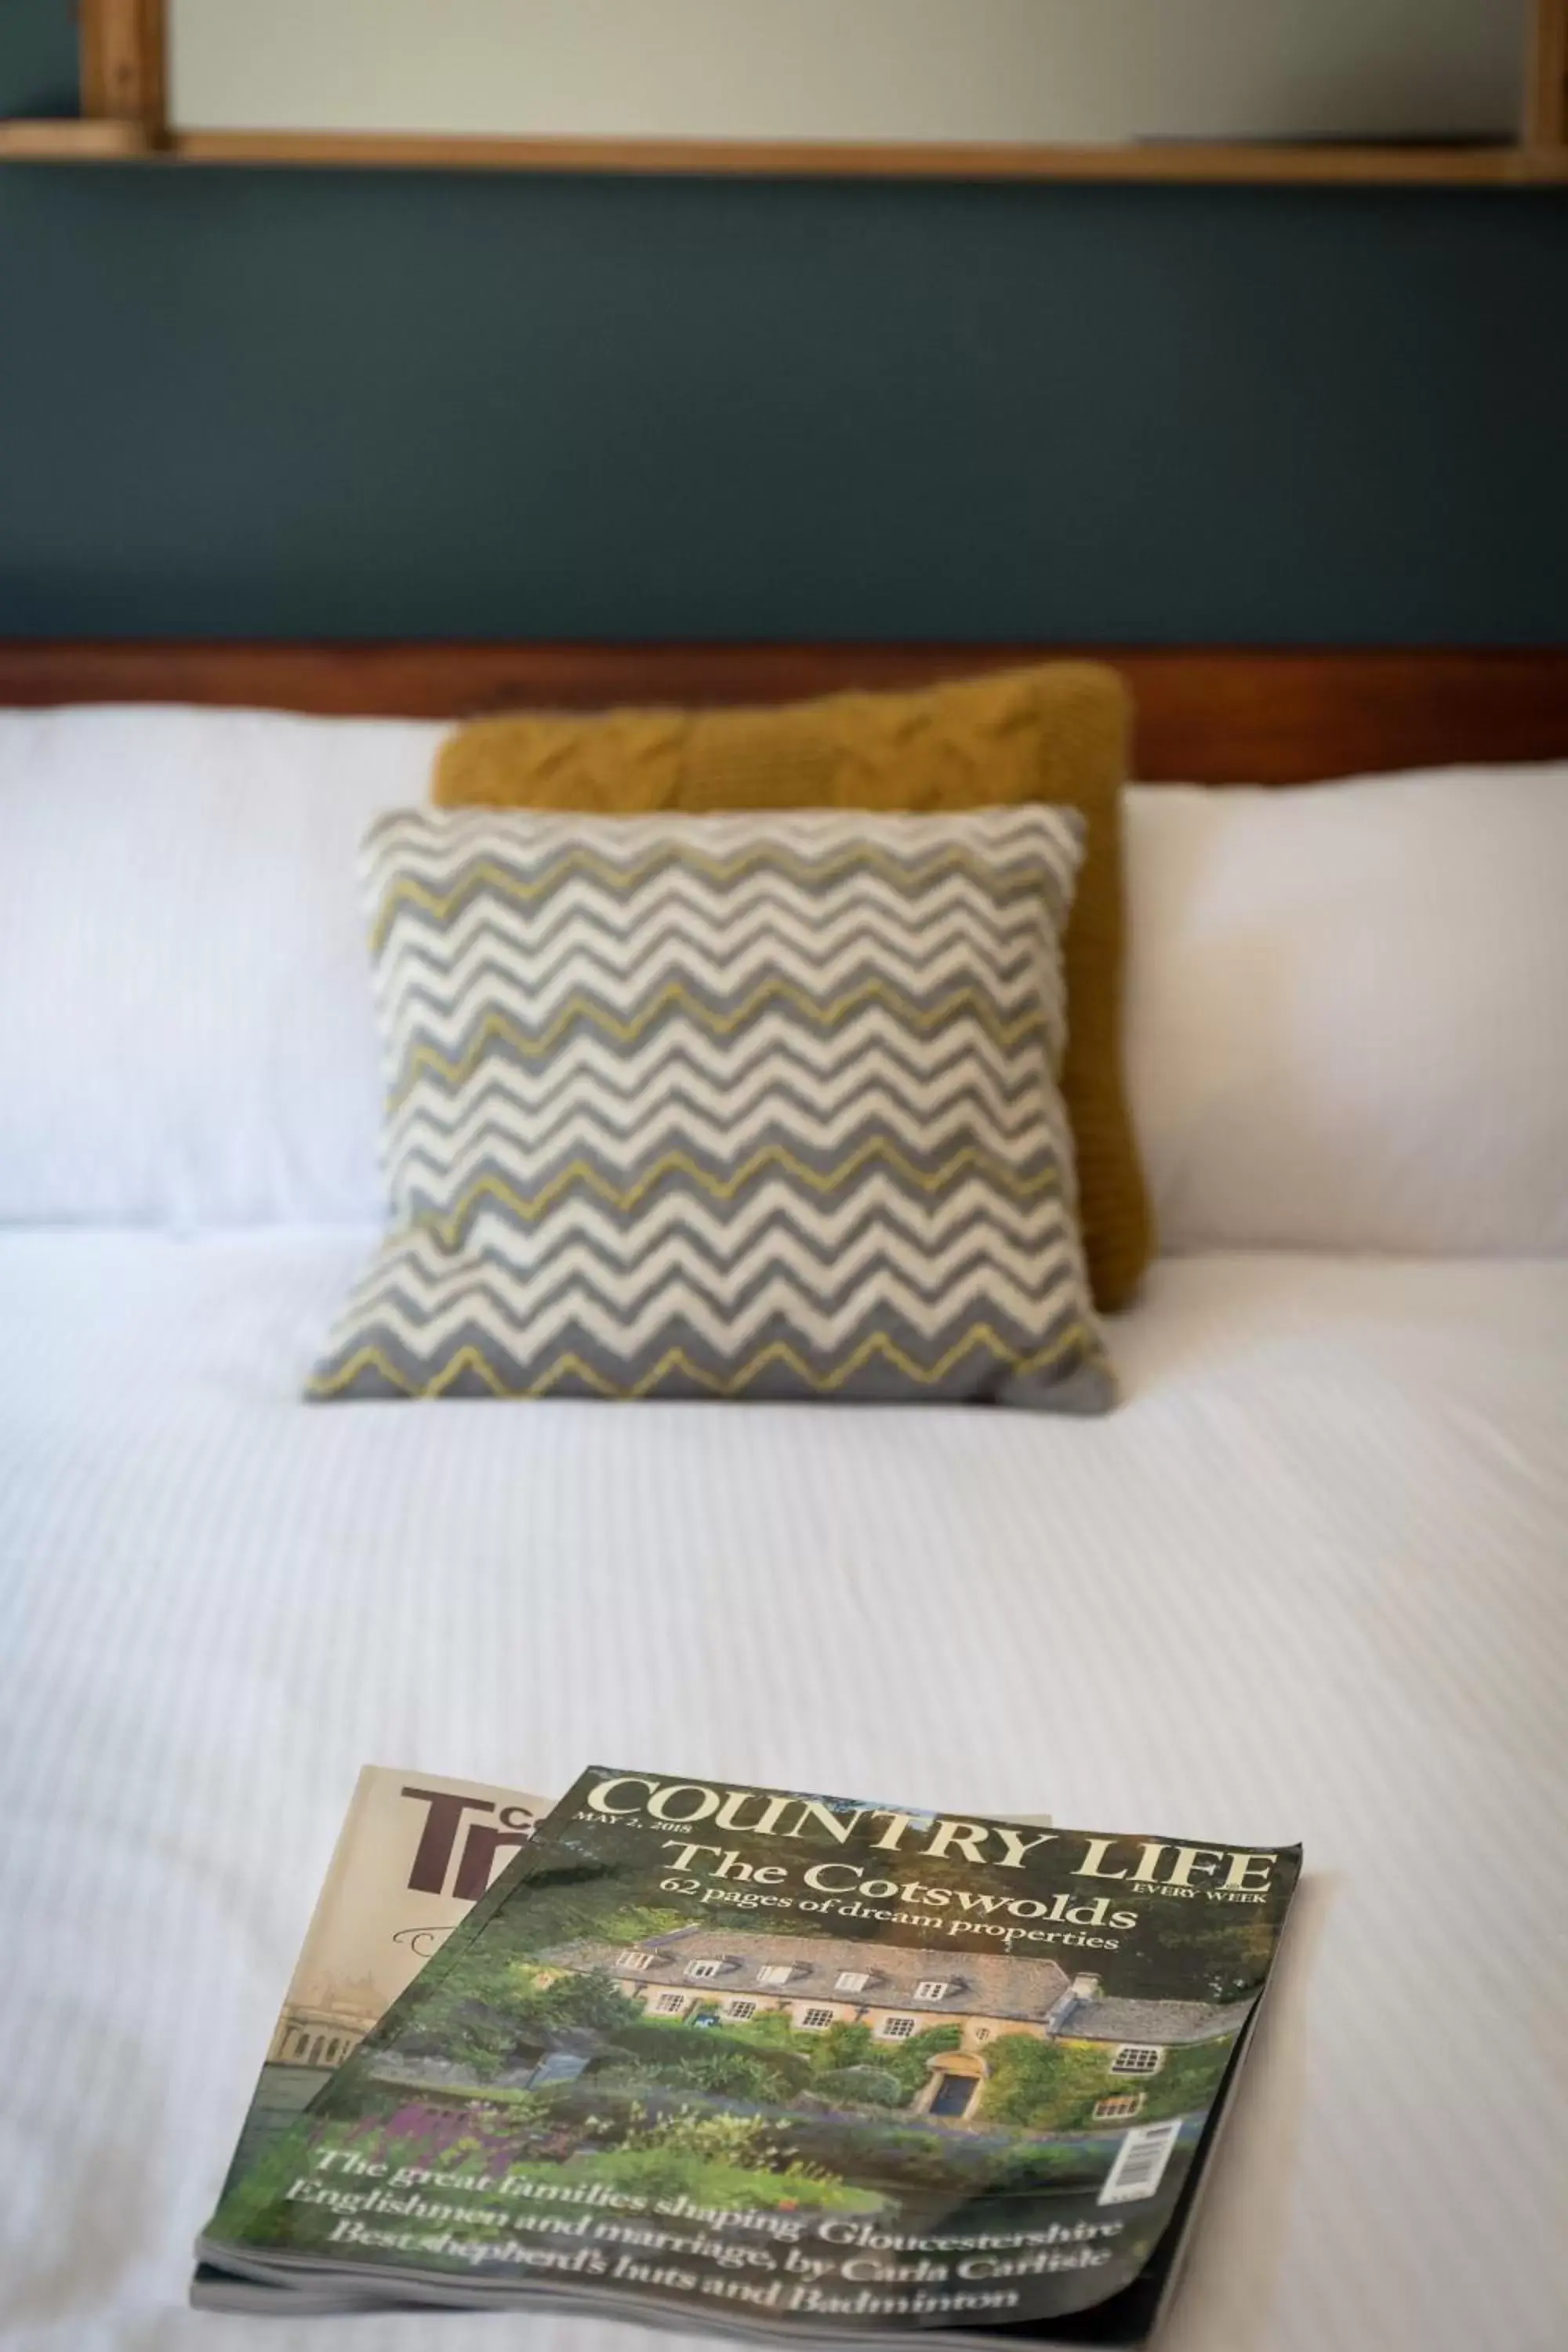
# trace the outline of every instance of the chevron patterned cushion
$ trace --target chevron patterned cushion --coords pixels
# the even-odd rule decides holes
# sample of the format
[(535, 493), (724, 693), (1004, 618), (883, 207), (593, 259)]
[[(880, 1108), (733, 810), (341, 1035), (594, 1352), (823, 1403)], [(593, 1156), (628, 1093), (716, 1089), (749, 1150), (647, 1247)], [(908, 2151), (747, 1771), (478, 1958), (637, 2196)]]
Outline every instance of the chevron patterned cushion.
[(1123, 1081), (1121, 1003), (1123, 862), (1121, 819), (1131, 714), (1126, 688), (1115, 670), (1099, 664), (1056, 661), (899, 692), (846, 692), (764, 709), (628, 709), (590, 713), (535, 711), (479, 719), (452, 732), (437, 753), (431, 789), (435, 803), (616, 815), (826, 807), (933, 814), (1026, 802), (1079, 809), (1088, 835), (1064, 944), (1069, 1031), (1060, 1085), (1074, 1139), (1080, 1226), (1095, 1301), (1108, 1312), (1131, 1302), (1152, 1252), (1152, 1220)]
[(525, 813), (402, 811), (374, 826), (363, 856), (388, 1086), (384, 1137), (393, 1228), (350, 1299), (310, 1386), (316, 1398), (434, 1394), (976, 1400), (1083, 1412), (1110, 1404), (1111, 1377), (1092, 1318), (1075, 1215), (1070, 1140), (1056, 1083), (1064, 1041), (1060, 940), (1080, 852), (1082, 820), (1073, 812), (1029, 804), (935, 818), (825, 811), (600, 819)]

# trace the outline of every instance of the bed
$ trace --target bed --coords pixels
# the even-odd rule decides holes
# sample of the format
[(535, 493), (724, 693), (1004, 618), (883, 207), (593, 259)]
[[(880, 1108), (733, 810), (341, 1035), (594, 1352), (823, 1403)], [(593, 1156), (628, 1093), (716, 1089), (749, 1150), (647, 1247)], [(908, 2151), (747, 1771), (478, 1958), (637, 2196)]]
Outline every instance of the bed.
[[(564, 659), (469, 648), (467, 670), (376, 655), (235, 656), (130, 649), (15, 649), (0, 661), (11, 702), (112, 703), (0, 751), (0, 824), (43, 897), (50, 829), (71, 834), (76, 916), (8, 901), (5, 1086), (52, 1070), (54, 1117), (13, 1142), (0, 1257), (0, 1544), (7, 1953), (0, 2137), (0, 2341), (38, 2352), (157, 2352), (184, 2344), (384, 2347), (620, 2342), (587, 2321), (425, 2316), (258, 2322), (185, 2311), (190, 2240), (210, 2208), (358, 1765), (369, 1759), (550, 1789), (595, 1759), (1265, 1842), (1305, 1840), (1306, 1889), (1165, 2341), (1172, 2352), (1547, 2351), (1568, 2318), (1560, 2199), (1568, 2154), (1560, 2072), (1568, 1574), (1568, 1255), (1517, 1164), (1549, 1147), (1536, 1059), (1514, 1068), (1531, 1151), (1502, 1152), (1496, 1223), (1460, 1249), (1441, 1186), (1420, 1192), (1427, 1247), (1353, 1246), (1326, 1207), (1312, 1246), (1203, 1242), (1188, 1126), (1158, 1085), (1174, 1020), (1167, 968), (1137, 964), (1139, 919), (1189, 903), (1140, 866), (1184, 803), (1152, 789), (1133, 814), (1135, 1087), (1188, 1240), (1109, 1332), (1125, 1402), (1093, 1424), (965, 1409), (300, 1405), (300, 1375), (374, 1226), (367, 1015), (354, 992), (353, 900), (321, 885), (371, 807), (418, 795), (442, 710), (518, 693), (561, 690)], [(1302, 656), (1282, 713), (1238, 656), (1206, 722), (1192, 670), (1153, 679), (1145, 775), (1266, 783), (1433, 759), (1545, 761), (1568, 747), (1568, 663), (1544, 655), (1364, 689), (1376, 747), (1358, 738), (1345, 667)], [(100, 994), (169, 850), (137, 794), (183, 792), (238, 823), (255, 889), (220, 947), (154, 940), (110, 1012)], [(239, 976), (261, 963), (309, 1004), (294, 1061), (246, 1091), (220, 1071), (207, 1142), (186, 1148), (158, 1208), (156, 1076), (245, 1019)], [(54, 955), (57, 1034), (18, 1041), (20, 969)], [(76, 1118), (94, 1121), (103, 1160), (54, 1218), (17, 1213), (81, 1156)], [(245, 701), (382, 711), (377, 727), (161, 708)], [(760, 661), (685, 654), (665, 664), (752, 692)], [(574, 700), (603, 698), (610, 657), (580, 657)], [(1507, 1062), (1491, 1011), (1457, 1047)], [(289, 1087), (302, 1105), (298, 1136), (259, 1133)], [(638, 692), (654, 656), (622, 656), (614, 693)], [(1568, 768), (1539, 768), (1530, 792), (1568, 799)], [(143, 985), (165, 1008), (157, 1037), (132, 1018)]]

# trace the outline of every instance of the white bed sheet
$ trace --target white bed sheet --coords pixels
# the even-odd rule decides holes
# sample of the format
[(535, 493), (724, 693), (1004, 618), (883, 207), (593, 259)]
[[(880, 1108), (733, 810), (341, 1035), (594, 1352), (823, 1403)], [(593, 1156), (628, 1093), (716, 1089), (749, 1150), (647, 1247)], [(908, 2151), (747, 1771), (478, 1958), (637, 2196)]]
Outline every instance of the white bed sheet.
[(1310, 1878), (1168, 2338), (1168, 2352), (1559, 2352), (1568, 2319), (1560, 2228), (1568, 2099), (1552, 2052), (1563, 2014), (1563, 1711), (1568, 1503), (1568, 1266), (1217, 1258), (1160, 1265), (1144, 1306), (1112, 1333), (1130, 1402), (1103, 1423), (963, 1410), (453, 1405), (302, 1407), (294, 1391), (367, 1236), (336, 1230), (178, 1242), (140, 1235), (37, 1234), (0, 1239), (0, 1552), (4, 1990), (0, 2005), (0, 2336), (39, 2352), (161, 2352), (165, 2346), (395, 2352), (481, 2344), (579, 2352), (631, 2340), (592, 2321), (424, 2316), (281, 2323), (195, 2315), (182, 2308), (191, 2237), (211, 2205), (357, 1766), (367, 1759), (550, 1789), (592, 1760), (617, 1761), (1248, 1841), (1305, 1838)]

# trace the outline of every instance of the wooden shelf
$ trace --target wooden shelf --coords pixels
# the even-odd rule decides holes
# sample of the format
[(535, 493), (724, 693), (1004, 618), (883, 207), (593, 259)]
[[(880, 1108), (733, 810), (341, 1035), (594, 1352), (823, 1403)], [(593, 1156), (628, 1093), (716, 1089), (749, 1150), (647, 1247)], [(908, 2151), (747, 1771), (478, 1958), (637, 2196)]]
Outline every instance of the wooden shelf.
[(155, 146), (138, 121), (101, 121), (0, 123), (0, 162), (133, 161), (179, 164), (669, 175), (1279, 184), (1528, 185), (1568, 183), (1568, 149), (1506, 146), (1278, 144), (1153, 142), (1135, 145), (991, 145), (446, 137), (411, 134), (175, 131)]
[(146, 131), (139, 121), (104, 119), (0, 119), (0, 162), (14, 161), (42, 163), (121, 162), (144, 159), (150, 152)]
[(1513, 147), (1279, 145), (1162, 142), (1134, 145), (1038, 146), (670, 140), (536, 140), (191, 131), (174, 134), (170, 150), (178, 160), (197, 163), (700, 175), (1240, 183), (1398, 183), (1420, 184), (1505, 184), (1568, 178), (1568, 154), (1534, 152)]

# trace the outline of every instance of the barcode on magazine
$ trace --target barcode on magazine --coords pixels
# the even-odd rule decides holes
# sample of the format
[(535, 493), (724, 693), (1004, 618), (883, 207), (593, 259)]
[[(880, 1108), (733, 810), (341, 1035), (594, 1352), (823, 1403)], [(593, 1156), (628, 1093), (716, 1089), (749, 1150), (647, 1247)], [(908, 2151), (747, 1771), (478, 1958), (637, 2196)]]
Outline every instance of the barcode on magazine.
[(1180, 2116), (1149, 2126), (1128, 2130), (1099, 2196), (1098, 2204), (1104, 2205), (1146, 2199), (1155, 2194), (1182, 2126)]

